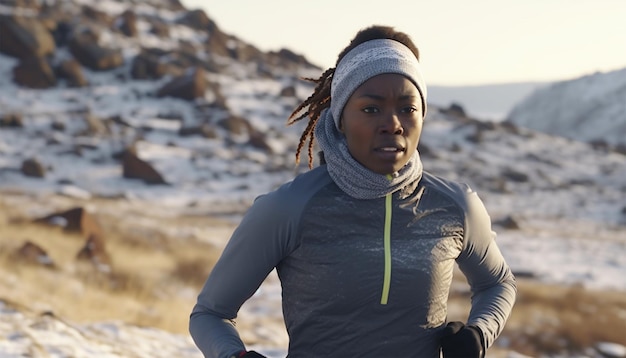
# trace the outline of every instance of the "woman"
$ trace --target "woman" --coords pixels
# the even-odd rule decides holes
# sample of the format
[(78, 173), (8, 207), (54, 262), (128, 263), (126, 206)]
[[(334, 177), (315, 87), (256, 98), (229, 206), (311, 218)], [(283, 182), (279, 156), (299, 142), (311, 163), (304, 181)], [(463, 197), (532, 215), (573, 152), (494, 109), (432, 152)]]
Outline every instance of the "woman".
[[(376, 26), (360, 31), (338, 58), (337, 65), (322, 74), (312, 95), (293, 112), (290, 123), (309, 118), (296, 153), (297, 161), (308, 138), (309, 167), (313, 164), (312, 149), (316, 138), (323, 155), (322, 164), (272, 192), (258, 198), (241, 221), (209, 277), (191, 314), (190, 331), (195, 342), (206, 357), (262, 357), (258, 352), (247, 352), (232, 323), (241, 305), (251, 297), (272, 269), (276, 268), (282, 285), (284, 320), (290, 338), (288, 357), (440, 357), (481, 357), (501, 332), (512, 308), (517, 293), (514, 278), (495, 242), (489, 217), (480, 199), (469, 187), (441, 179), (423, 171), (417, 148), (426, 109), (426, 87), (419, 68), (417, 48), (407, 35), (388, 27)], [(455, 261), (465, 274), (472, 289), (472, 307), (467, 322), (446, 322), (448, 297)]]

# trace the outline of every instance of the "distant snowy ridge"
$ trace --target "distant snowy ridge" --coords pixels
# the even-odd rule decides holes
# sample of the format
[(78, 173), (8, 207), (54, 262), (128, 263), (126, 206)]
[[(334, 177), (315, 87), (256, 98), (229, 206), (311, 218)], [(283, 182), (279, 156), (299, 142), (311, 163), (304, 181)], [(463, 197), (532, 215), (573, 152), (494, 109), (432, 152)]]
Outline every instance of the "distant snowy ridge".
[(501, 121), (505, 119), (507, 115), (515, 105), (538, 89), (548, 86), (550, 82), (520, 82), (518, 83), (488, 84), (483, 85), (451, 86), (429, 85), (428, 92), (429, 104), (441, 107), (446, 107), (456, 104), (462, 106), (466, 114), (471, 117), (486, 120)]
[(510, 121), (518, 125), (551, 134), (588, 142), (604, 142), (611, 145), (626, 145), (626, 68), (605, 73), (597, 73), (572, 80), (559, 82), (537, 90), (514, 107), (508, 117)]

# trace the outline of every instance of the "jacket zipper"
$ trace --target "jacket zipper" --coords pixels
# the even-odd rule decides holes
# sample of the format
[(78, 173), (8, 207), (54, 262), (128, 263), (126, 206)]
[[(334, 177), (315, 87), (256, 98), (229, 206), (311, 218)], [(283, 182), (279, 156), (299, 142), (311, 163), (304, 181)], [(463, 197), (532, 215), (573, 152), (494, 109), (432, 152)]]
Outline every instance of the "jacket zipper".
[(385, 196), (385, 212), (384, 235), (383, 242), (384, 240), (384, 275), (382, 292), (380, 304), (382, 305), (386, 305), (388, 301), (389, 291), (390, 291), (391, 271), (391, 226), (392, 204), (392, 194), (390, 193)]

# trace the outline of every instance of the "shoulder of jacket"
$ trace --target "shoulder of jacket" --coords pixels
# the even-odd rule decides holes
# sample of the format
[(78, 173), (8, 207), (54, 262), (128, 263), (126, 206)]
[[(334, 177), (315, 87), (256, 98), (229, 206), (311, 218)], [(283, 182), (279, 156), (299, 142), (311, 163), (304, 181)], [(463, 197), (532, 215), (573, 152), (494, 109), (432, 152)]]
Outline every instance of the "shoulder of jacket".
[(270, 210), (278, 210), (287, 213), (291, 212), (296, 209), (304, 207), (309, 200), (322, 188), (333, 182), (324, 166), (320, 166), (309, 171), (298, 175), (292, 180), (283, 184), (276, 189), (260, 196), (255, 199), (255, 206), (261, 205)]
[(458, 205), (465, 209), (467, 209), (469, 198), (472, 195), (477, 193), (467, 184), (451, 180), (440, 177), (427, 172), (422, 173), (422, 182), (421, 184), (429, 190), (434, 190), (448, 197)]

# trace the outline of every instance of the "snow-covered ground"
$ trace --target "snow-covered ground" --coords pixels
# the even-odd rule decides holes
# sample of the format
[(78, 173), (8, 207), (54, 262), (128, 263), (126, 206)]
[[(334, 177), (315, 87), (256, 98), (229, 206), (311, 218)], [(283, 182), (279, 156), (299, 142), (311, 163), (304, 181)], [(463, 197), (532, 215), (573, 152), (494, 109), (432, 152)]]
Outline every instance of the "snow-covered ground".
[[(0, 194), (11, 193), (11, 201), (19, 205), (19, 193), (44, 197), (51, 193), (84, 199), (106, 197), (130, 203), (140, 202), (156, 213), (218, 215), (231, 215), (234, 222), (255, 197), (289, 180), (304, 168), (293, 166), (293, 154), (302, 126), (285, 127), (285, 121), (293, 107), (311, 92), (311, 85), (291, 80), (300, 76), (318, 75), (310, 68), (302, 68), (274, 78), (255, 74), (251, 66), (233, 61), (224, 73), (208, 75), (221, 89), (232, 115), (244, 117), (259, 131), (265, 133), (271, 152), (251, 147), (243, 138), (218, 131), (218, 138), (177, 135), (181, 126), (199, 123), (198, 110), (212, 101), (210, 94), (193, 102), (149, 95), (165, 81), (118, 80), (129, 72), (128, 60), (137, 50), (137, 43), (123, 43), (128, 62), (123, 68), (106, 72), (84, 71), (91, 85), (86, 88), (68, 88), (62, 85), (46, 90), (28, 90), (11, 83), (11, 71), (17, 60), (0, 54), (0, 116), (19, 112), (23, 117), (23, 128), (0, 128)], [(452, 179), (467, 182), (478, 191), (491, 215), (502, 252), (515, 272), (545, 282), (567, 285), (578, 284), (594, 289), (611, 289), (626, 293), (626, 156), (579, 142), (501, 123), (476, 122), (444, 113), (433, 106), (429, 110), (422, 137), (424, 170)], [(201, 357), (190, 338), (117, 322), (76, 324), (50, 314), (43, 314), (23, 305), (2, 301), (0, 292), (0, 357)], [(154, 165), (170, 185), (146, 185), (140, 181), (123, 178), (119, 161), (112, 156), (134, 141), (140, 157)], [(280, 288), (273, 274), (241, 312), (249, 320), (280, 317)], [(273, 357), (284, 357), (286, 344), (286, 335), (279, 327), (258, 325), (251, 328), (255, 337), (265, 337), (270, 344), (258, 343), (249, 347)], [(124, 130), (112, 123), (109, 133), (84, 134), (88, 126), (81, 113), (89, 113), (98, 118), (123, 117), (132, 127)], [(146, 34), (142, 41), (149, 41), (153, 47), (171, 48), (178, 39), (197, 44), (205, 39), (189, 29), (176, 24), (170, 38), (162, 41)], [(35, 158), (48, 169), (44, 178), (25, 177), (20, 171), (22, 161)], [(569, 91), (566, 83), (544, 93), (543, 103), (552, 103)], [(107, 13), (118, 13), (124, 10), (120, 2), (102, 1), (95, 5)], [(32, 210), (33, 216), (56, 209), (54, 201), (40, 201)], [(277, 95), (286, 84), (295, 84), (297, 98)], [(530, 110), (529, 119), (544, 115), (541, 106), (525, 106), (516, 111)], [(162, 10), (154, 14), (172, 23), (180, 14)], [(625, 347), (605, 345), (616, 356), (626, 356)], [(610, 88), (625, 88), (626, 78), (621, 71), (614, 79), (623, 83)], [(501, 224), (506, 219), (514, 220), (517, 228)], [(594, 119), (595, 127), (614, 120)], [(608, 95), (607, 99), (623, 102), (623, 98)], [(67, 56), (61, 48), (56, 56)]]

